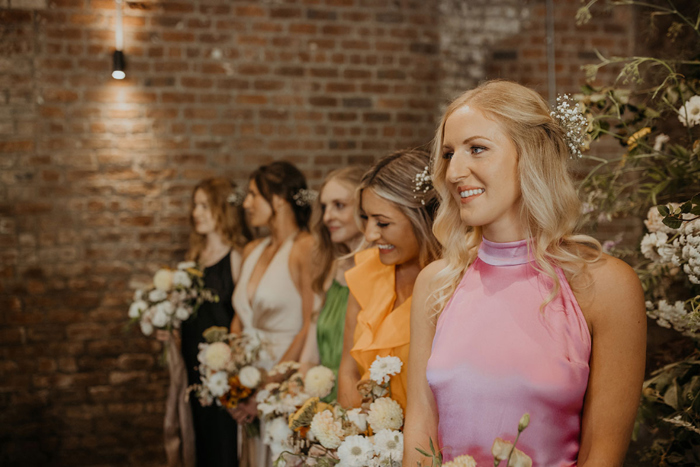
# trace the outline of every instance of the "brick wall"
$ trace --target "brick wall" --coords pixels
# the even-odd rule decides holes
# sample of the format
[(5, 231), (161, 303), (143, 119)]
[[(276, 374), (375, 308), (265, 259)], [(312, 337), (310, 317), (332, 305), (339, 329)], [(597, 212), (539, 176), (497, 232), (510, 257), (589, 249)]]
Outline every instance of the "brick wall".
[[(124, 10), (127, 79), (120, 83), (110, 78), (116, 6), (112, 0), (0, 0), (0, 403), (0, 465), (158, 465), (164, 462), (161, 431), (167, 375), (157, 362), (161, 345), (134, 332), (123, 332), (131, 289), (148, 281), (154, 269), (180, 259), (186, 247), (190, 188), (201, 178), (219, 175), (241, 180), (257, 165), (282, 157), (299, 165), (315, 185), (333, 168), (350, 163), (367, 163), (395, 148), (425, 144), (431, 138), (441, 106), (454, 95), (488, 76), (520, 79), (546, 92), (542, 1), (493, 0), (486, 2), (382, 0), (177, 0), (131, 2)], [(557, 0), (557, 34), (562, 36), (557, 82), (570, 90), (583, 80), (577, 66), (591, 60), (592, 47), (620, 55), (629, 49), (632, 31), (627, 17), (610, 16), (603, 25), (576, 31), (573, 16), (578, 0)]]

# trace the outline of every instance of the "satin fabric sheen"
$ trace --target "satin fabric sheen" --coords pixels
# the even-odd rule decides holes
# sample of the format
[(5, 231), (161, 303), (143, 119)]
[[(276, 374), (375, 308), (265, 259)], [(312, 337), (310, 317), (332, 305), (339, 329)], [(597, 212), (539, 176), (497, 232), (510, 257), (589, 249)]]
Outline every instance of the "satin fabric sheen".
[(320, 364), (332, 370), (336, 377), (336, 384), (330, 394), (322, 400), (329, 402), (337, 400), (337, 381), (338, 371), (342, 355), (344, 332), (345, 317), (349, 293), (348, 287), (342, 285), (338, 282), (334, 280), (326, 294), (324, 306), (319, 315), (317, 323), (317, 342), (320, 358)]
[(356, 254), (355, 259), (356, 266), (347, 271), (345, 275), (348, 287), (362, 309), (358, 313), (354, 339), (354, 345), (350, 353), (356, 361), (362, 379), (369, 379), (371, 365), (377, 357), (394, 356), (400, 358), (403, 363), (401, 372), (390, 380), (391, 397), (399, 403), (404, 411), (406, 406), (407, 368), (410, 334), (410, 313), (412, 296), (395, 308), (396, 295), (395, 288), (395, 268), (381, 263), (378, 248), (372, 248)]
[(533, 458), (533, 465), (547, 467), (576, 465), (578, 457), (582, 407), (588, 381), (591, 346), (590, 333), (580, 308), (562, 271), (556, 270), (562, 287), (557, 296), (541, 311), (541, 305), (551, 291), (552, 280), (534, 268), (526, 240), (512, 243), (494, 243), (483, 239), (477, 260), (470, 266), (438, 320), (430, 358), (427, 367), (427, 378), (436, 400), (439, 417), (439, 442), (446, 462), (464, 453), (473, 456), (479, 465), (492, 465), (491, 447), (496, 436), (511, 441), (515, 440), (519, 420), (524, 413), (530, 413), (530, 425), (521, 435), (517, 447)]

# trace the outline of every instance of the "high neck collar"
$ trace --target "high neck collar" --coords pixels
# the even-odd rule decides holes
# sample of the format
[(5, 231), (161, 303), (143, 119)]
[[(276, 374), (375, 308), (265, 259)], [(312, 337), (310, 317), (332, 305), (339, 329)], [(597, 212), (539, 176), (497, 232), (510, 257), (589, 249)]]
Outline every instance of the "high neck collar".
[(484, 262), (490, 265), (497, 266), (508, 266), (525, 264), (534, 260), (533, 254), (529, 251), (527, 239), (514, 242), (498, 243), (483, 238), (478, 253), (478, 257)]

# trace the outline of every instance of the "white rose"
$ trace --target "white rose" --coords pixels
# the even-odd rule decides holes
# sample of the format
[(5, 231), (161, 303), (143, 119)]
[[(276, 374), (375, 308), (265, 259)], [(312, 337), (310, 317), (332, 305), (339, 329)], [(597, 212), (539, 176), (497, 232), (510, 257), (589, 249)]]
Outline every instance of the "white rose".
[(256, 368), (252, 366), (244, 366), (239, 372), (239, 380), (242, 385), (248, 388), (252, 389), (258, 386), (261, 381), (261, 375), (260, 371)]
[(157, 289), (153, 289), (155, 290), (150, 291), (148, 295), (148, 300), (152, 302), (159, 302), (165, 300), (167, 297), (167, 293), (164, 291)]
[(176, 309), (175, 313), (175, 317), (180, 320), (184, 321), (188, 319), (190, 315), (190, 310), (183, 306), (181, 306)]
[(194, 268), (196, 267), (196, 263), (193, 261), (188, 261), (186, 262), (181, 262), (177, 265), (177, 269), (180, 270), (184, 270), (190, 268)]
[(172, 271), (165, 269), (159, 269), (154, 276), (153, 282), (156, 289), (163, 291), (167, 291), (171, 289), (173, 282), (173, 275)]
[(166, 326), (169, 320), (168, 315), (164, 312), (163, 307), (157, 306), (154, 314), (152, 318), (152, 323), (154, 327), (158, 328), (162, 328)]
[(141, 330), (144, 335), (149, 336), (152, 334), (154, 329), (152, 324), (146, 321), (141, 321), (140, 324)]
[(184, 271), (178, 270), (173, 275), (172, 281), (174, 286), (180, 286), (186, 288), (191, 287), (192, 281), (188, 273)]
[(225, 342), (217, 342), (211, 344), (206, 348), (204, 358), (206, 365), (216, 371), (222, 370), (226, 367), (232, 356), (230, 347)]
[(134, 318), (139, 318), (142, 312), (146, 310), (148, 307), (147, 303), (142, 300), (139, 300), (132, 303), (129, 309), (128, 316), (133, 319)]

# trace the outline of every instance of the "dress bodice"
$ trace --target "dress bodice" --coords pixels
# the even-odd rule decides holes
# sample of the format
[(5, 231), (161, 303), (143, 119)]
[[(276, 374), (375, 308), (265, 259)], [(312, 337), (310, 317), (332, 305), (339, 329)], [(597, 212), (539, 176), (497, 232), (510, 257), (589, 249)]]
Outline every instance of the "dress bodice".
[(582, 408), (588, 380), (591, 337), (583, 314), (561, 269), (556, 269), (561, 288), (553, 300), (541, 309), (553, 286), (553, 280), (535, 268), (528, 250), (528, 242), (493, 243), (483, 239), (477, 259), (468, 269), (438, 320), (426, 377), (437, 401), (439, 439), (446, 461), (463, 454), (470, 454), (480, 465), (493, 463), (490, 450), (496, 436), (512, 441), (517, 433), (518, 420), (525, 413), (530, 413), (531, 423), (519, 438), (518, 447), (533, 459), (533, 465), (547, 467), (576, 465), (579, 448)]
[(233, 296), (233, 305), (241, 321), (244, 333), (253, 334), (262, 339), (266, 350), (261, 357), (261, 366), (269, 369), (278, 362), (303, 326), (302, 298), (292, 279), (289, 267), (289, 260), (294, 241), (293, 235), (284, 241), (274, 256), (261, 278), (252, 299), (248, 300), (248, 284), (254, 269), (264, 250), (270, 243), (269, 237), (262, 240), (253, 250), (245, 260), (242, 266), (241, 275)]
[[(337, 376), (341, 360), (344, 334), (345, 316), (348, 302), (349, 290), (347, 286), (341, 285), (338, 281), (334, 280), (326, 294), (324, 305), (319, 315), (317, 323), (317, 342), (320, 359), (320, 364), (334, 371)], [(328, 396), (323, 400), (330, 401), (336, 400), (337, 396), (337, 384)]]
[(233, 277), (231, 267), (231, 255), (238, 255), (236, 251), (231, 251), (215, 264), (204, 269), (204, 287), (210, 289), (216, 293), (219, 298), (218, 302), (203, 302), (193, 317), (182, 323), (181, 333), (182, 337), (182, 351), (188, 374), (189, 384), (200, 384), (200, 375), (196, 368), (198, 364), (197, 356), (199, 352), (198, 344), (206, 341), (201, 334), (210, 326), (222, 326), (228, 328), (233, 320), (234, 312), (231, 299), (234, 288)]
[(370, 374), (369, 370), (371, 365), (377, 357), (394, 356), (400, 358), (403, 363), (401, 372), (390, 380), (391, 395), (405, 410), (406, 400), (408, 352), (410, 339), (410, 313), (412, 296), (395, 308), (396, 297), (395, 284), (395, 267), (386, 265), (381, 262), (377, 247), (360, 252), (355, 257), (355, 267), (347, 271), (345, 275), (349, 289), (360, 306), (354, 336), (354, 345), (350, 353), (356, 361), (362, 379), (368, 379)]

